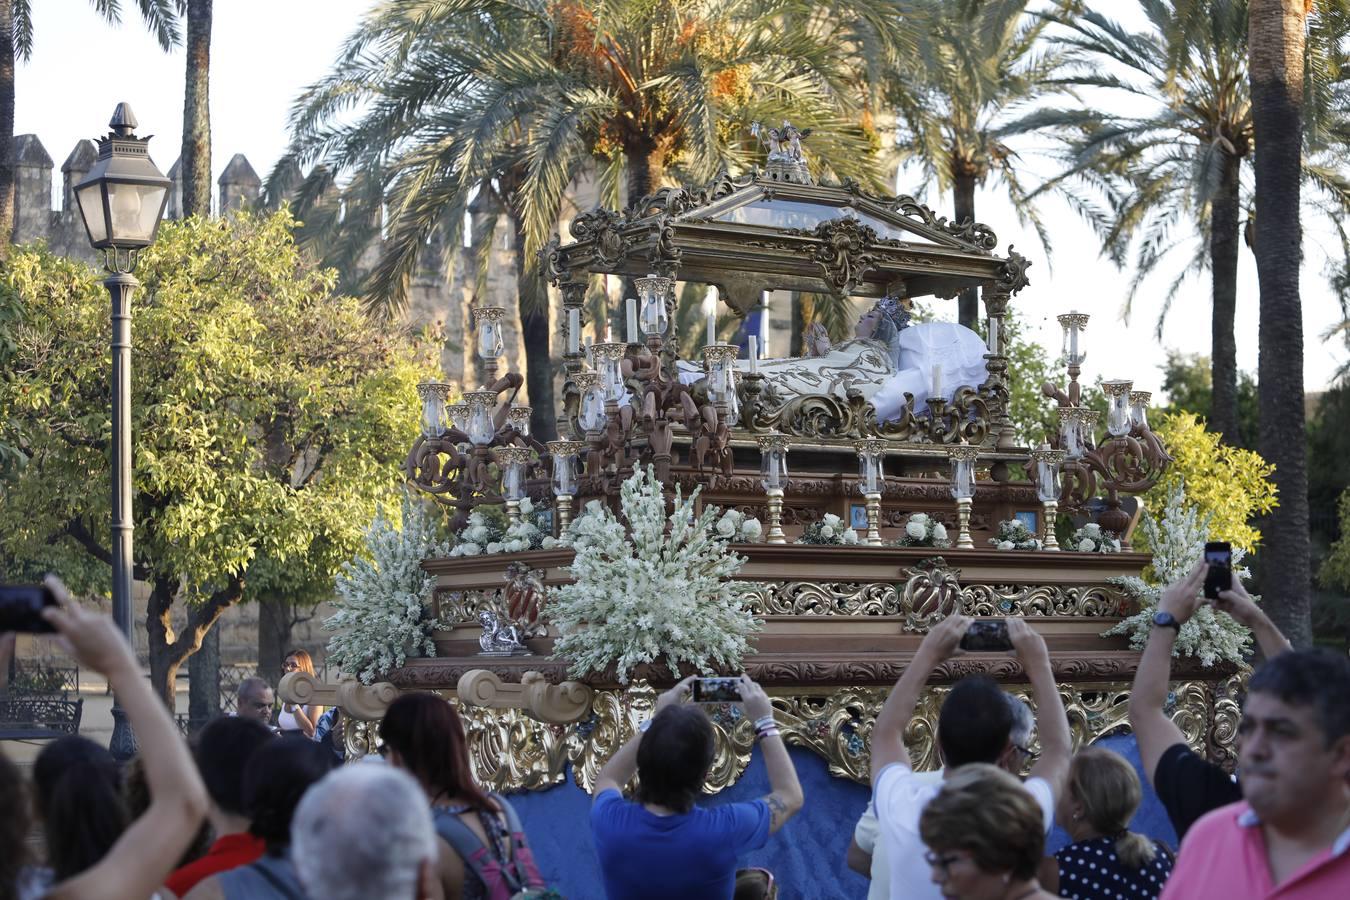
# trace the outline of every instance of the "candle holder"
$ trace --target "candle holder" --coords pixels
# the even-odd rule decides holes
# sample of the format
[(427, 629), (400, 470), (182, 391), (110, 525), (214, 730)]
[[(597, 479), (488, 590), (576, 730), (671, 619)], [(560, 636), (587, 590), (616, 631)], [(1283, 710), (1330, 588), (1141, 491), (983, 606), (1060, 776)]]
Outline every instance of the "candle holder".
[(491, 443), (495, 433), (492, 411), (497, 401), (497, 393), (487, 390), (465, 392), (463, 396), (467, 406), (467, 425), (466, 429), (470, 442), (476, 446), (485, 447)]
[(952, 495), (956, 501), (958, 521), (958, 534), (955, 546), (959, 549), (974, 549), (974, 544), (969, 531), (969, 522), (973, 504), (974, 484), (974, 466), (979, 454), (977, 448), (963, 444), (947, 448), (952, 471)]
[(417, 392), (422, 405), (422, 434), (429, 439), (438, 438), (447, 431), (446, 403), (452, 390), (451, 384), (439, 382), (422, 382), (417, 385)]
[(1081, 367), (1086, 357), (1086, 353), (1080, 350), (1079, 341), (1080, 335), (1086, 328), (1089, 318), (1088, 314), (1071, 311), (1070, 313), (1058, 315), (1057, 319), (1063, 330), (1063, 346), (1062, 355), (1066, 362), (1070, 381), (1068, 395), (1071, 405), (1077, 406), (1080, 401), (1081, 391), (1078, 379), (1081, 372)]
[(883, 545), (879, 529), (880, 505), (884, 476), (882, 458), (886, 445), (885, 441), (878, 439), (866, 439), (854, 442), (854, 448), (858, 455), (860, 472), (859, 488), (866, 501), (867, 528), (866, 543), (872, 546)]
[(757, 441), (761, 454), (762, 484), (766, 493), (769, 519), (766, 542), (772, 544), (787, 544), (786, 536), (781, 527), (784, 488), (787, 481), (787, 468), (788, 436), (775, 432), (757, 437)]
[(1083, 410), (1078, 407), (1059, 407), (1057, 411), (1060, 425), (1060, 448), (1066, 452), (1067, 459), (1072, 461), (1082, 458), (1085, 452), (1082, 442), (1082, 429), (1081, 425)]
[(673, 279), (655, 274), (649, 274), (644, 278), (636, 279), (634, 283), (639, 293), (639, 322), (642, 333), (648, 337), (649, 341), (653, 338), (663, 339), (669, 325), (667, 299), (674, 283)]
[(1108, 433), (1113, 437), (1121, 437), (1129, 433), (1132, 427), (1132, 417), (1129, 397), (1132, 389), (1132, 382), (1128, 380), (1113, 380), (1102, 382), (1101, 387), (1108, 400), (1106, 423)]
[(736, 391), (736, 377), (733, 363), (739, 356), (739, 346), (727, 344), (715, 344), (703, 347), (704, 367), (707, 379), (709, 398), (718, 411), (719, 417), (729, 425), (735, 424), (738, 418), (739, 406)]
[(1060, 469), (1065, 459), (1065, 450), (1050, 449), (1048, 445), (1030, 452), (1030, 467), (1034, 475), (1038, 497), (1042, 505), (1043, 533), (1042, 540), (1045, 551), (1060, 551), (1055, 531), (1058, 508), (1058, 502), (1061, 491), (1060, 480)]
[(485, 383), (490, 386), (496, 381), (498, 361), (504, 351), (502, 325), (506, 312), (505, 307), (483, 306), (473, 309), (474, 319), (478, 337), (478, 351), (485, 364)]
[(1151, 399), (1151, 391), (1131, 391), (1129, 395), (1131, 424), (1134, 429), (1143, 430), (1148, 429), (1147, 412)]
[(566, 533), (571, 524), (573, 500), (577, 489), (576, 470), (578, 455), (586, 449), (586, 444), (580, 441), (570, 440), (557, 440), (546, 443), (552, 460), (552, 487), (556, 500), (557, 523), (559, 537)]
[(527, 438), (530, 434), (530, 423), (532, 411), (531, 406), (520, 404), (512, 404), (508, 413), (508, 421), (511, 426), (519, 435)]
[(526, 495), (525, 488), (526, 470), (532, 460), (534, 451), (527, 447), (508, 447), (497, 448), (495, 452), (497, 461), (502, 470), (503, 489), (502, 494), (505, 499), (506, 511), (510, 525), (520, 524), (520, 502)]
[(1096, 427), (1101, 418), (1101, 413), (1096, 409), (1082, 408), (1080, 417), (1081, 443), (1085, 451), (1090, 451), (1096, 448)]
[(598, 371), (600, 375), (606, 403), (619, 404), (626, 392), (622, 372), (622, 362), (627, 353), (628, 346), (624, 343), (612, 341), (592, 344), (591, 351)]

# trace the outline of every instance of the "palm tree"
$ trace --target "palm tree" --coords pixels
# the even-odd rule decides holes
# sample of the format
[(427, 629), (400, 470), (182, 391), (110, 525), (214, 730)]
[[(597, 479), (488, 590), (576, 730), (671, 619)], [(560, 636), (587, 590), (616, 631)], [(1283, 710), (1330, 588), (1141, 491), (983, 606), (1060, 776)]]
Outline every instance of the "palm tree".
[[(302, 95), (294, 110), (292, 160), (325, 163), (334, 174), (380, 171), (378, 191), (365, 178), (359, 196), (344, 196), (342, 226), (369, 230), (385, 204), (383, 252), (363, 284), (372, 307), (396, 311), (405, 300), (409, 278), (431, 234), (441, 228), (449, 247), (458, 246), (468, 205), (479, 193), (491, 193), (515, 240), (528, 389), (538, 434), (551, 434), (553, 408), (546, 295), (533, 261), (556, 224), (569, 186), (583, 174), (595, 173), (603, 204), (617, 207), (623, 193), (631, 203), (675, 175), (690, 181), (711, 179), (720, 168), (743, 170), (759, 157), (746, 127), (753, 121), (786, 119), (817, 130), (811, 141), (822, 167), (878, 185), (879, 174), (867, 135), (867, 88), (899, 53), (898, 21), (888, 0), (852, 0), (828, 13), (807, 0), (712, 0), (696, 5), (669, 0), (455, 0), (430, 7), (387, 4), (371, 13), (345, 47), (332, 74)], [(353, 125), (343, 119), (354, 108), (362, 113)]]
[(1299, 284), (1301, 253), (1300, 194), (1305, 73), (1305, 0), (1251, 0), (1249, 12), (1250, 79), (1255, 137), (1261, 144), (1255, 167), (1256, 205), (1255, 252), (1260, 290), (1259, 381), (1260, 420), (1259, 450), (1274, 466), (1280, 501), (1265, 530), (1262, 587), (1271, 618), (1296, 647), (1312, 643), (1310, 608), (1311, 567), (1304, 400), (1302, 311)]
[[(15, 105), (15, 66), (17, 60), (29, 60), (33, 49), (34, 33), (31, 11), (33, 0), (0, 0), (0, 256), (7, 252), (13, 234), (14, 173), (12, 154)], [(137, 6), (146, 25), (156, 36), (162, 48), (167, 51), (179, 42), (174, 0), (137, 0)], [(109, 23), (120, 24), (120, 5), (118, 0), (92, 0), (94, 7)]]
[(209, 216), (211, 211), (211, 142), (209, 112), (209, 84), (211, 29), (213, 18), (213, 0), (175, 0), (186, 21), (186, 62), (183, 128), (181, 150), (180, 182), (182, 191), (182, 212), (184, 216)]
[[(975, 190), (994, 174), (1001, 180), (1023, 225), (1033, 225), (1048, 252), (1049, 236), (1022, 181), (1017, 153), (1006, 143), (1009, 110), (1060, 90), (1054, 80), (1063, 62), (1062, 54), (1040, 41), (1049, 19), (1028, 13), (1029, 0), (919, 0), (914, 9), (926, 26), (918, 29), (918, 51), (891, 77), (888, 98), (899, 111), (902, 128), (897, 146), (902, 160), (919, 162), (926, 179), (953, 193), (955, 222), (975, 218)], [(974, 329), (979, 318), (978, 295), (974, 288), (960, 294), (959, 323)], [(1056, 0), (1057, 7), (1068, 0)]]

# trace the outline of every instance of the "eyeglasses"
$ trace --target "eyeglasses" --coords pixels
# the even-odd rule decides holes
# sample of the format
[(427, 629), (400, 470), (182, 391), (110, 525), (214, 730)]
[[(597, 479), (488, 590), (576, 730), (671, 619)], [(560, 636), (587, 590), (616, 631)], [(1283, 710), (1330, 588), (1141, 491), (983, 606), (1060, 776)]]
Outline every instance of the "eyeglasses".
[(283, 669), (286, 671), (297, 671), (301, 668), (299, 663), (295, 661), (288, 661), (283, 664)]
[(950, 867), (954, 864), (961, 861), (963, 857), (957, 854), (941, 854), (931, 851), (927, 851), (924, 855), (924, 859), (930, 867), (941, 870), (945, 878), (950, 875)]

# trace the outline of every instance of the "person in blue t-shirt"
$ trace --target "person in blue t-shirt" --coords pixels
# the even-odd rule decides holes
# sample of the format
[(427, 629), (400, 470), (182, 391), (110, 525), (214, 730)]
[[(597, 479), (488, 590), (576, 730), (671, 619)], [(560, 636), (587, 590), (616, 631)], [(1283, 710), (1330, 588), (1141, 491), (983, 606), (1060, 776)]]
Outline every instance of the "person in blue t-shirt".
[[(687, 678), (657, 698), (655, 713), (601, 770), (596, 785), (591, 815), (594, 841), (608, 900), (648, 900), (702, 898), (731, 900), (735, 888), (737, 856), (759, 848), (801, 808), (804, 799), (796, 773), (776, 725), (770, 700), (761, 687), (742, 674), (739, 680), (742, 709), (754, 727), (763, 751), (772, 793), (758, 800), (711, 807), (696, 806), (714, 756), (714, 735), (711, 722), (701, 708), (687, 703), (695, 678)], [(626, 801), (620, 793), (636, 772), (640, 778), (634, 801)]]

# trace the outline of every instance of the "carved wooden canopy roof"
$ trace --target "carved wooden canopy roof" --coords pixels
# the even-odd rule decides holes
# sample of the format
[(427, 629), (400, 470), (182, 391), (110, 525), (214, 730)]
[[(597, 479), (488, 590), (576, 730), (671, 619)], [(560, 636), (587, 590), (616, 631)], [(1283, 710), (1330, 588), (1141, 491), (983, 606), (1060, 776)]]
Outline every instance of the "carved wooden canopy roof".
[(1007, 257), (996, 256), (997, 235), (987, 226), (976, 222), (950, 223), (910, 196), (885, 197), (868, 194), (852, 179), (838, 185), (793, 183), (758, 172), (734, 178), (725, 175), (701, 189), (663, 188), (620, 213), (600, 207), (576, 217), (569, 228), (573, 242), (562, 244), (557, 237), (544, 250), (545, 271), (553, 282), (575, 280), (587, 272), (640, 276), (651, 272), (718, 286), (720, 296), (743, 313), (758, 303), (761, 291), (777, 289), (871, 297), (894, 295), (951, 297), (970, 286), (991, 285), (1013, 294), (1026, 284), (1027, 261), (1010, 249)]

